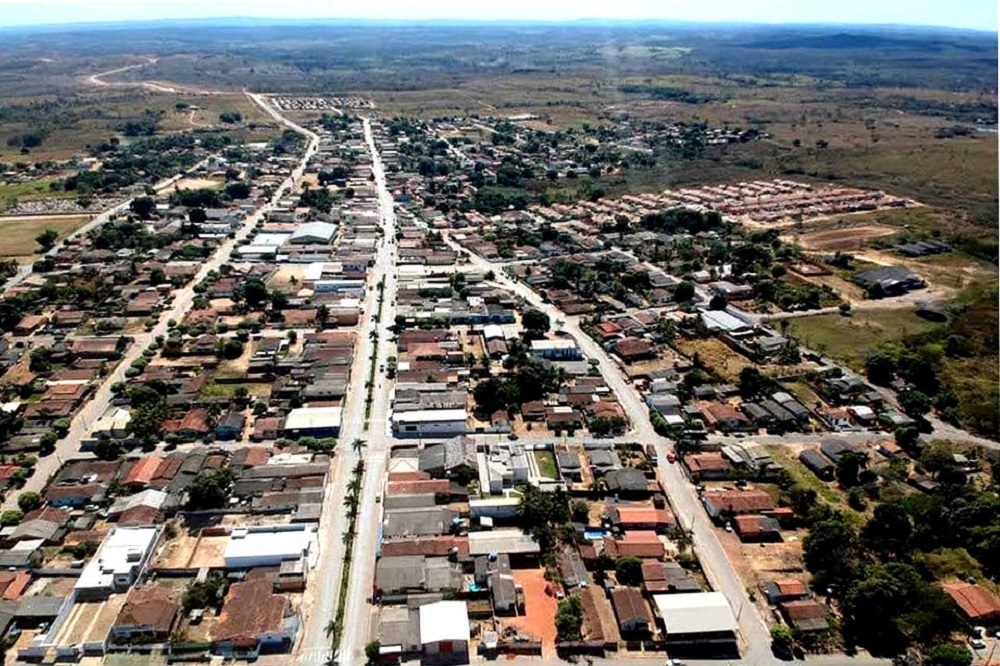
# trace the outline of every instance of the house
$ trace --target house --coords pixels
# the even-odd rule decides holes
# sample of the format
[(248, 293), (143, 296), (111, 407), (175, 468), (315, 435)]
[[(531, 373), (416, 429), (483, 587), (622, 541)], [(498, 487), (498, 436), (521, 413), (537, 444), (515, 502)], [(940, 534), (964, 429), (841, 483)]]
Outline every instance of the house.
[(989, 624), (1000, 621), (1000, 600), (988, 590), (979, 584), (958, 582), (944, 584), (943, 589), (953, 600), (962, 614), (969, 622), (979, 624)]
[(605, 515), (606, 519), (614, 526), (624, 530), (649, 530), (661, 533), (666, 532), (674, 522), (672, 513), (667, 509), (657, 508), (651, 504), (616, 504), (609, 507)]
[(146, 566), (154, 545), (159, 535), (160, 529), (154, 526), (142, 527), (118, 527), (112, 530), (104, 540), (96, 553), (83, 569), (74, 587), (77, 599), (98, 599), (105, 598), (112, 593), (125, 591), (132, 585)]
[(137, 642), (141, 643), (164, 642), (171, 634), (180, 606), (177, 600), (168, 588), (153, 584), (144, 588), (134, 588), (129, 591), (126, 601), (110, 633), (111, 642), (116, 644)]
[(622, 634), (631, 634), (649, 632), (651, 621), (646, 605), (641, 593), (638, 589), (630, 587), (616, 587), (611, 592), (611, 600)]
[(556, 451), (556, 460), (559, 471), (564, 480), (571, 482), (582, 482), (582, 466), (579, 454), (571, 451)]
[(561, 338), (556, 340), (533, 340), (531, 343), (531, 353), (534, 358), (550, 360), (574, 360), (582, 358), (582, 354), (575, 341), (570, 338)]
[(684, 456), (683, 461), (689, 472), (692, 479), (696, 481), (719, 479), (726, 479), (731, 477), (733, 469), (729, 461), (719, 451), (708, 451), (706, 452), (692, 453)]
[(805, 583), (801, 581), (790, 579), (785, 580), (769, 581), (762, 584), (762, 589), (769, 603), (775, 605), (782, 602), (807, 598), (809, 595), (809, 591)]
[(236, 411), (230, 411), (226, 415), (219, 423), (216, 427), (215, 432), (216, 438), (221, 441), (233, 441), (241, 438), (246, 419), (243, 413)]
[(845, 453), (857, 450), (846, 440), (834, 437), (824, 437), (820, 443), (820, 450), (834, 465), (838, 464)]
[(605, 554), (612, 559), (616, 559), (620, 557), (634, 557), (642, 559), (662, 559), (665, 552), (665, 547), (656, 532), (645, 530), (626, 531), (621, 537), (604, 539), (604, 546)]
[(727, 516), (755, 513), (774, 509), (774, 502), (767, 493), (761, 490), (719, 490), (703, 492), (702, 500), (710, 517), (717, 522)]
[(641, 470), (634, 468), (625, 468), (609, 471), (604, 477), (609, 493), (622, 497), (648, 497), (651, 493), (646, 477)]
[(750, 420), (735, 407), (727, 404), (709, 403), (703, 407), (703, 412), (707, 426), (711, 429), (723, 432), (730, 432), (747, 431), (753, 429)]
[(212, 637), (212, 653), (234, 659), (254, 659), (263, 652), (287, 652), (293, 643), (299, 624), (299, 618), (290, 609), (288, 599), (273, 592), (273, 583), (267, 576), (250, 576), (244, 581), (235, 583), (229, 588), (219, 619)]
[(14, 336), (22, 337), (30, 335), (36, 331), (40, 330), (44, 325), (46, 321), (44, 316), (36, 314), (30, 314), (22, 317), (20, 321), (15, 326), (13, 332)]
[(652, 344), (645, 340), (631, 337), (627, 337), (616, 342), (613, 347), (614, 353), (628, 364), (639, 361), (654, 358), (656, 357), (655, 349)]
[(122, 484), (132, 491), (140, 490), (148, 487), (157, 477), (157, 473), (160, 467), (163, 462), (162, 458), (155, 456), (149, 456), (135, 460), (131, 463), (127, 471), (121, 480)]
[(250, 437), (251, 442), (260, 442), (278, 439), (283, 428), (284, 420), (280, 417), (269, 417), (259, 417), (255, 419)]
[(732, 522), (735, 532), (743, 542), (774, 542), (782, 540), (780, 526), (775, 518), (758, 514), (756, 515), (738, 515), (733, 517)]
[(104, 359), (108, 360), (117, 358), (128, 341), (125, 337), (81, 337), (73, 340), (70, 346), (70, 350), (73, 355), (80, 358), (97, 359)]
[(805, 449), (799, 455), (799, 459), (802, 464), (819, 478), (826, 481), (832, 480), (836, 469), (835, 465), (817, 451), (812, 449)]
[(643, 560), (642, 565), (642, 571), (644, 587), (647, 593), (678, 593), (697, 592), (701, 590), (697, 582), (690, 572), (675, 561), (664, 562), (653, 560)]
[(795, 629), (802, 632), (826, 631), (829, 627), (827, 607), (813, 599), (803, 599), (793, 601), (787, 601), (779, 604), (779, 608), (787, 623)]
[(336, 232), (336, 225), (322, 222), (310, 222), (298, 226), (296, 229), (286, 241), (286, 243), (294, 245), (301, 244), (329, 244)]
[(472, 475), (478, 467), (475, 442), (471, 437), (459, 436), (437, 444), (426, 445), (419, 455), (418, 468), (433, 478), (444, 478), (459, 475)]
[(469, 659), (470, 626), (467, 603), (463, 601), (448, 600), (431, 603), (419, 606), (419, 629), (421, 650), (424, 658), (430, 661), (439, 661), (451, 663), (467, 663)]
[(438, 592), (446, 590), (456, 591), (462, 589), (463, 577), (461, 566), (458, 562), (454, 562), (445, 557), (428, 557), (421, 555), (382, 557), (377, 561), (375, 579), (376, 593), (381, 594), (394, 594), (414, 592)]

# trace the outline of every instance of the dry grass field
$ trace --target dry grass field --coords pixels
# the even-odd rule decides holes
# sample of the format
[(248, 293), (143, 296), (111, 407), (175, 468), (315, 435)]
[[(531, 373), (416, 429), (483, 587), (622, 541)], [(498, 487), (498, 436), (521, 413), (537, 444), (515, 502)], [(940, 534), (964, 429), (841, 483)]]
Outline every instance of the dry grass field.
[(0, 217), (0, 236), (3, 240), (0, 244), (0, 257), (16, 257), (20, 260), (29, 261), (39, 250), (35, 238), (46, 229), (51, 229), (58, 232), (60, 241), (81, 227), (92, 218), (88, 215), (61, 215), (57, 216), (19, 217)]

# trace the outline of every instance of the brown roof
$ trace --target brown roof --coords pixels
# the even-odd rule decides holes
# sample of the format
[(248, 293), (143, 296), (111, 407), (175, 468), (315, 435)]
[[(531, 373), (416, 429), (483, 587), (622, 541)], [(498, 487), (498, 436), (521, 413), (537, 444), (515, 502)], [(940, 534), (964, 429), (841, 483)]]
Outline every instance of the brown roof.
[(180, 607), (173, 595), (166, 588), (154, 585), (146, 588), (133, 588), (129, 593), (125, 604), (116, 622), (116, 626), (138, 626), (151, 627), (157, 634), (169, 634)]
[(613, 590), (611, 594), (615, 612), (621, 625), (631, 622), (641, 621), (648, 623), (649, 621), (646, 605), (639, 590), (631, 587), (618, 587)]
[(139, 505), (126, 510), (119, 515), (116, 522), (121, 526), (135, 526), (152, 525), (158, 523), (161, 517), (160, 510), (155, 507), (143, 505)]
[(446, 495), (450, 495), (450, 481), (443, 479), (436, 479), (432, 480), (400, 481), (389, 482), (387, 496), (419, 495), (423, 494)]
[(684, 462), (692, 472), (709, 471), (715, 471), (728, 469), (730, 465), (720, 452), (703, 452), (684, 455)]
[(659, 509), (650, 504), (634, 504), (632, 505), (620, 505), (613, 507), (612, 512), (617, 515), (618, 522), (624, 526), (633, 525), (668, 525), (672, 522), (673, 517), (670, 511), (666, 509)]
[(133, 463), (124, 477), (123, 482), (126, 485), (149, 485), (156, 477), (157, 472), (162, 462), (161, 458), (154, 456), (149, 456), (138, 460)]
[(620, 557), (627, 556), (642, 558), (658, 559), (663, 556), (665, 549), (655, 532), (646, 530), (633, 530), (625, 532), (623, 538), (615, 539), (605, 539), (604, 544), (607, 555), (613, 559)]
[(382, 557), (414, 555), (435, 556), (448, 556), (452, 547), (457, 547), (459, 557), (466, 557), (469, 553), (468, 538), (445, 536), (439, 537), (419, 538), (384, 541), (381, 545)]
[(769, 510), (775, 508), (772, 499), (766, 492), (759, 490), (731, 490), (727, 491), (708, 491), (703, 494), (705, 501), (714, 505), (721, 510), (725, 510), (735, 513), (748, 513)]
[(626, 359), (650, 354), (652, 351), (652, 345), (647, 341), (635, 338), (625, 338), (615, 343), (615, 350), (618, 355)]
[(971, 620), (988, 619), (1000, 614), (1000, 603), (995, 596), (986, 589), (978, 584), (960, 583), (950, 583), (943, 586), (945, 591), (955, 602), (966, 616)]
[(411, 472), (393, 472), (389, 474), (388, 479), (390, 483), (400, 481), (411, 481), (426, 480), (431, 478), (427, 472), (417, 471), (413, 471)]
[(231, 642), (241, 645), (255, 645), (260, 634), (281, 631), (287, 602), (285, 597), (273, 594), (273, 583), (265, 577), (258, 577), (233, 584), (227, 595), (214, 637), (215, 642)]

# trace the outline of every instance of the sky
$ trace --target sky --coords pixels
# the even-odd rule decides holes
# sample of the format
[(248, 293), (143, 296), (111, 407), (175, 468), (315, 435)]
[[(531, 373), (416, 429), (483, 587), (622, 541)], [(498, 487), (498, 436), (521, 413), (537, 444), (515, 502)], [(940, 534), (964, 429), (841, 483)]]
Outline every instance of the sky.
[(701, 0), (453, 0), (106, 0), (0, 0), (0, 26), (31, 25), (88, 22), (235, 17), (298, 19), (320, 18), (391, 19), (539, 20), (552, 21), (592, 18), (615, 19), (664, 19), (688, 21), (723, 21), (773, 23), (903, 24), (966, 28), (996, 32), (998, 19), (998, 0)]

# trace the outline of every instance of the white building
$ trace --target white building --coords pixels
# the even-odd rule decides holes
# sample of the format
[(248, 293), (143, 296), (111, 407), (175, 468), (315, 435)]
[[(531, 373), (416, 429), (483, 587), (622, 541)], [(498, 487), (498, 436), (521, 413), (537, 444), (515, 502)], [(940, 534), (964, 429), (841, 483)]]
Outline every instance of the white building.
[(697, 592), (695, 593), (667, 594), (653, 594), (653, 599), (669, 645), (715, 645), (722, 649), (730, 645), (733, 650), (736, 645), (737, 621), (725, 596), (719, 592)]
[(465, 409), (429, 409), (400, 412), (394, 412), (392, 416), (393, 429), (396, 435), (406, 437), (430, 437), (434, 438), (458, 436), (467, 432), (467, 414)]
[(280, 566), (282, 562), (300, 560), (307, 557), (315, 548), (317, 537), (317, 526), (313, 524), (286, 524), (233, 528), (223, 554), (226, 569), (247, 569), (257, 567), (273, 567)]
[(287, 241), (290, 244), (321, 244), (330, 243), (337, 229), (336, 225), (323, 222), (311, 222), (302, 225), (291, 234)]
[(581, 358), (582, 355), (575, 341), (569, 338), (562, 338), (555, 340), (533, 340), (531, 344), (531, 352), (533, 357), (554, 360), (573, 360)]
[(112, 593), (126, 590), (134, 583), (141, 571), (146, 565), (159, 533), (159, 528), (154, 526), (143, 527), (117, 527), (105, 538), (97, 552), (84, 568), (74, 588), (77, 597), (105, 597)]
[(463, 663), (468, 661), (468, 646), (471, 635), (467, 605), (465, 601), (455, 601), (441, 601), (424, 605), (419, 608), (419, 626), (421, 646), (424, 656), (432, 659), (437, 658)]
[(303, 407), (292, 410), (287, 416), (282, 432), (285, 437), (296, 439), (302, 437), (338, 437), (340, 428), (342, 415), (342, 407)]

